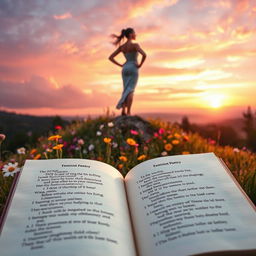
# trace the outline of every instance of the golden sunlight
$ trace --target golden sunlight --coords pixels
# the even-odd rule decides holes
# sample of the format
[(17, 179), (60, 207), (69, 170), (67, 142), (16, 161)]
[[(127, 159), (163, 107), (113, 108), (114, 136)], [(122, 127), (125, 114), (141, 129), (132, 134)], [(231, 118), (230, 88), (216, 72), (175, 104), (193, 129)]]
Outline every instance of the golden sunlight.
[(214, 95), (209, 95), (205, 97), (205, 99), (207, 102), (208, 106), (212, 107), (210, 108), (214, 108), (216, 109), (222, 107), (224, 104), (225, 96), (220, 94), (212, 94)]

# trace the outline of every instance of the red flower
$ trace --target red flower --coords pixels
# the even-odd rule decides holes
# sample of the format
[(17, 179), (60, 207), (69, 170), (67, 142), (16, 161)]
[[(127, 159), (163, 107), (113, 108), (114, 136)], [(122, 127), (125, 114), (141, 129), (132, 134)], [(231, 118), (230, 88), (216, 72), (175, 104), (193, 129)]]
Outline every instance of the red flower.
[(57, 126), (56, 124), (55, 129), (58, 130), (62, 129), (62, 126), (58, 125)]

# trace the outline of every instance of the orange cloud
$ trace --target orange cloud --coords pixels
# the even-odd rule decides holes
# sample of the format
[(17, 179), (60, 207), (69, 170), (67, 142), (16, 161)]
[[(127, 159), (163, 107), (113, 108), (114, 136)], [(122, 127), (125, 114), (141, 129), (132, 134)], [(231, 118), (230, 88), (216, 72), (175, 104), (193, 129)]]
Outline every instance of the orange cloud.
[(55, 18), (53, 19), (60, 20), (67, 19), (72, 17), (72, 15), (68, 12), (66, 13), (65, 13), (61, 15), (56, 15), (52, 16)]

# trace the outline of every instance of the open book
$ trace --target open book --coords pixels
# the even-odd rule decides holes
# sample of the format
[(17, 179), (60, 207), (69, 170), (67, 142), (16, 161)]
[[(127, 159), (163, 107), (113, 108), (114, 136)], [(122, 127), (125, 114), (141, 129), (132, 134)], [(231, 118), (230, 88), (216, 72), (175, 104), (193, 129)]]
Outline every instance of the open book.
[(154, 256), (221, 255), (256, 255), (256, 212), (253, 204), (243, 191), (223, 162), (211, 152), (202, 154), (180, 155), (160, 157), (142, 162), (130, 170), (124, 179), (115, 167), (99, 161), (86, 159), (68, 159), (26, 160), (25, 164), (8, 203), (5, 216), (2, 220), (2, 230), (0, 240), (0, 252), (2, 256), (32, 255), (70, 256), (89, 255)]

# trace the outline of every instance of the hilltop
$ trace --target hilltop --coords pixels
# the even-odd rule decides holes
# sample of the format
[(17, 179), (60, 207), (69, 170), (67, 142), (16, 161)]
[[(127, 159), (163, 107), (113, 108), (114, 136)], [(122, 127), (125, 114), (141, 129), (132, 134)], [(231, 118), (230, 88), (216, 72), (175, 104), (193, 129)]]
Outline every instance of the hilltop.
[[(153, 119), (144, 119), (139, 116), (117, 116), (117, 117), (105, 115), (93, 119), (89, 117), (85, 120), (79, 120), (57, 130), (48, 132), (47, 136), (40, 136), (35, 146), (27, 143), (26, 147), (19, 148), (17, 153), (6, 156), (4, 156), (0, 162), (0, 170), (9, 163), (17, 163), (18, 167), (22, 167), (26, 159), (76, 158), (82, 158), (98, 160), (110, 164), (119, 170), (121, 174), (125, 176), (130, 169), (139, 163), (149, 159), (168, 155), (189, 154), (208, 152), (214, 152), (217, 156), (222, 158), (234, 176), (254, 203), (256, 203), (256, 175), (255, 171), (256, 167), (256, 154), (246, 149), (240, 149), (227, 146), (220, 146), (216, 141), (203, 138), (196, 133), (189, 132), (185, 132), (177, 123), (173, 124), (165, 121)], [(8, 195), (16, 170), (15, 168), (0, 175), (0, 207), (2, 208)]]

